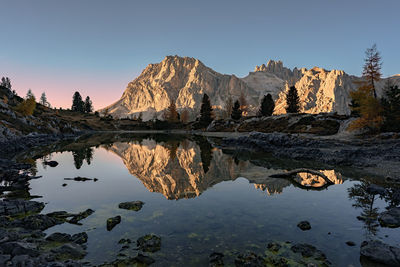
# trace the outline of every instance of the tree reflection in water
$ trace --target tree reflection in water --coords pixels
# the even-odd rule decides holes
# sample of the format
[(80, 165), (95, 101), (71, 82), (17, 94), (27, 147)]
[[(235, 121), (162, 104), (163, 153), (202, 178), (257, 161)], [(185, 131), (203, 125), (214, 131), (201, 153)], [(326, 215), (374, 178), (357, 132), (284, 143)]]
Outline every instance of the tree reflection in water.
[(89, 147), (88, 148), (84, 148), (76, 150), (73, 150), (72, 153), (74, 160), (74, 164), (76, 168), (76, 169), (80, 169), (82, 167), (84, 159), (85, 161), (86, 159), (87, 164), (90, 165), (93, 158), (93, 148)]

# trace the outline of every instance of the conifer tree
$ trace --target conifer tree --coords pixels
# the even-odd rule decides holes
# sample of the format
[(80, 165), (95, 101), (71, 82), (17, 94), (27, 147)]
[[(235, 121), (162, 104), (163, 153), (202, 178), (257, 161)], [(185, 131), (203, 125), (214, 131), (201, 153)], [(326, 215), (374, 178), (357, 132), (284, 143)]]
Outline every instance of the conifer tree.
[(200, 113), (200, 117), (199, 122), (202, 127), (206, 127), (212, 122), (213, 118), (213, 111), (211, 105), (210, 100), (207, 94), (204, 94), (202, 101)]
[(231, 118), (234, 120), (240, 120), (242, 116), (242, 110), (240, 108), (240, 104), (238, 100), (236, 100), (233, 107), (231, 115)]
[(286, 104), (287, 104), (286, 108), (286, 112), (289, 113), (299, 113), (300, 110), (299, 99), (298, 93), (296, 88), (294, 87), (296, 86), (291, 86), (288, 91), (286, 95)]
[(271, 94), (266, 94), (268, 95), (264, 96), (261, 102), (261, 105), (258, 113), (259, 113), (260, 116), (271, 116), (273, 113), (275, 106), (275, 104), (272, 98)]
[(376, 90), (375, 86), (375, 82), (379, 81), (381, 77), (381, 68), (382, 64), (381, 61), (381, 57), (376, 45), (375, 43), (372, 47), (367, 49), (365, 53), (366, 58), (364, 60), (363, 75), (366, 79), (372, 91), (373, 97), (377, 98)]
[(73, 101), (71, 109), (72, 111), (81, 112), (83, 113), (84, 111), (84, 103), (80, 94), (78, 91), (76, 91), (73, 96)]
[(2, 77), (1, 81), (0, 86), (2, 86), (10, 90), (11, 90), (11, 83), (9, 78), (7, 77)]
[(87, 113), (91, 113), (93, 111), (93, 107), (92, 102), (89, 96), (87, 96), (84, 103), (84, 112)]
[(47, 98), (45, 92), (43, 92), (40, 98), (40, 99), (39, 103), (43, 105), (43, 106), (47, 106), (48, 104)]
[(383, 131), (387, 131), (400, 132), (400, 88), (396, 85), (392, 85), (389, 83), (385, 89), (385, 94), (381, 101), (383, 108), (385, 119), (382, 128)]
[(31, 89), (28, 89), (25, 99), (29, 99), (33, 97), (34, 99), (35, 97)]

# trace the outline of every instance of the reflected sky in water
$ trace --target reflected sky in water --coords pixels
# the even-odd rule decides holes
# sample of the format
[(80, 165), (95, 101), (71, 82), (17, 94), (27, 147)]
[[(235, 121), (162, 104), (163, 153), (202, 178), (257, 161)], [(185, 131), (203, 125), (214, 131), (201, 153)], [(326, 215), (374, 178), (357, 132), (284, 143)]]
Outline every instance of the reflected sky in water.
[[(323, 186), (325, 182), (315, 175), (301, 173), (291, 179), (269, 178), (269, 175), (283, 172), (287, 169), (278, 164), (265, 166), (250, 159), (242, 160), (224, 153), (220, 149), (214, 148), (204, 139), (173, 138), (160, 141), (134, 138), (128, 142), (116, 142), (94, 147), (77, 148), (73, 151), (55, 152), (47, 157), (60, 162), (56, 168), (41, 165), (42, 159), (37, 160), (37, 169), (42, 178), (31, 181), (31, 195), (44, 196), (39, 200), (47, 203), (43, 213), (61, 210), (77, 212), (90, 208), (96, 212), (83, 221), (83, 226), (64, 224), (51, 228), (47, 232), (65, 232), (74, 233), (86, 231), (89, 235), (87, 260), (97, 264), (113, 260), (122, 248), (117, 242), (122, 238), (129, 238), (134, 241), (141, 236), (152, 232), (162, 237), (162, 249), (152, 255), (156, 266), (175, 265), (208, 265), (208, 255), (217, 250), (225, 254), (225, 263), (232, 264), (236, 254), (248, 250), (263, 254), (268, 242), (274, 240), (310, 243), (323, 251), (335, 266), (359, 265), (359, 246), (362, 241), (374, 234), (388, 243), (395, 244), (400, 240), (399, 230), (378, 227), (373, 234), (364, 222), (356, 219), (364, 207), (353, 207), (359, 199), (349, 196), (349, 189), (358, 186), (361, 182), (349, 180), (346, 175), (331, 169), (319, 169), (335, 184), (319, 191), (303, 189)], [(118, 209), (119, 202), (140, 200), (146, 203), (139, 212)], [(106, 218), (118, 215), (122, 217), (122, 222), (110, 231), (106, 230)], [(309, 231), (301, 231), (297, 226), (297, 222), (307, 219), (313, 228)], [(65, 180), (76, 176), (98, 178), (97, 182), (91, 181), (81, 182)], [(382, 211), (387, 204), (376, 196), (373, 206)], [(358, 245), (350, 248), (344, 242), (352, 240)]]

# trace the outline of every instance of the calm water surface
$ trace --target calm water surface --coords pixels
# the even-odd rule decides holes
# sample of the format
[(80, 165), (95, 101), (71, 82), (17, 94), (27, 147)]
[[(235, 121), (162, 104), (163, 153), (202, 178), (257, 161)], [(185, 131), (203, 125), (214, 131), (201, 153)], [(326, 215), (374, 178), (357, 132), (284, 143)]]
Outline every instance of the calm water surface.
[[(282, 172), (289, 168), (268, 159), (242, 160), (224, 153), (219, 149), (213, 147), (205, 140), (178, 138), (172, 136), (161, 140), (132, 137), (128, 140), (113, 142), (95, 147), (88, 144), (83, 146), (73, 146), (66, 151), (49, 153), (45, 158), (55, 160), (60, 164), (54, 168), (42, 165), (43, 158), (37, 160), (37, 175), (43, 175), (40, 179), (32, 180), (30, 194), (42, 196), (39, 200), (48, 203), (42, 213), (63, 210), (74, 213), (90, 208), (96, 212), (81, 222), (81, 226), (66, 223), (49, 229), (47, 233), (58, 232), (76, 233), (86, 231), (89, 236), (86, 260), (98, 264), (114, 260), (122, 247), (118, 242), (122, 238), (128, 238), (134, 241), (145, 234), (154, 233), (162, 238), (161, 250), (151, 255), (156, 261), (155, 266), (169, 266), (208, 265), (208, 257), (213, 251), (225, 253), (224, 263), (231, 265), (238, 254), (247, 251), (263, 254), (269, 241), (288, 241), (309, 243), (323, 251), (334, 266), (360, 266), (359, 245), (363, 240), (373, 237), (395, 245), (399, 244), (400, 234), (397, 229), (381, 228), (375, 221), (368, 224), (355, 218), (362, 213), (383, 211), (388, 204), (383, 200), (367, 194), (363, 189), (364, 183), (347, 176), (339, 170), (321, 169), (335, 184), (321, 190), (306, 190), (306, 188), (317, 188), (325, 184), (318, 176), (301, 174), (296, 177), (297, 185), (285, 179), (269, 178), (269, 175)], [(135, 200), (146, 202), (139, 212), (118, 209), (118, 203)], [(118, 215), (122, 217), (122, 222), (109, 232), (106, 228), (106, 219)], [(308, 231), (301, 231), (296, 224), (303, 220), (308, 220), (313, 228)], [(65, 180), (76, 176), (98, 178), (96, 182), (91, 181), (81, 182)], [(357, 245), (353, 247), (346, 246), (345, 241), (354, 241)], [(355, 192), (357, 196), (352, 196), (349, 190)]]

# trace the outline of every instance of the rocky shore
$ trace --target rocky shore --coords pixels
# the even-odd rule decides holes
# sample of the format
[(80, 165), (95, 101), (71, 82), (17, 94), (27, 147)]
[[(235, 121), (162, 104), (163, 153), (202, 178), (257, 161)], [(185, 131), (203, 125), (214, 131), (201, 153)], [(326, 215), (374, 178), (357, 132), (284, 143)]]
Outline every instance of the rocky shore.
[(222, 139), (220, 145), (224, 150), (240, 151), (261, 152), (270, 153), (276, 157), (293, 159), (298, 160), (307, 160), (319, 162), (329, 165), (336, 166), (348, 166), (356, 169), (359, 168), (374, 175), (386, 177), (389, 180), (400, 182), (400, 138), (395, 134), (387, 134), (372, 138), (344, 140), (329, 138), (318, 138), (304, 135), (281, 133), (267, 133), (254, 132), (237, 137)]

